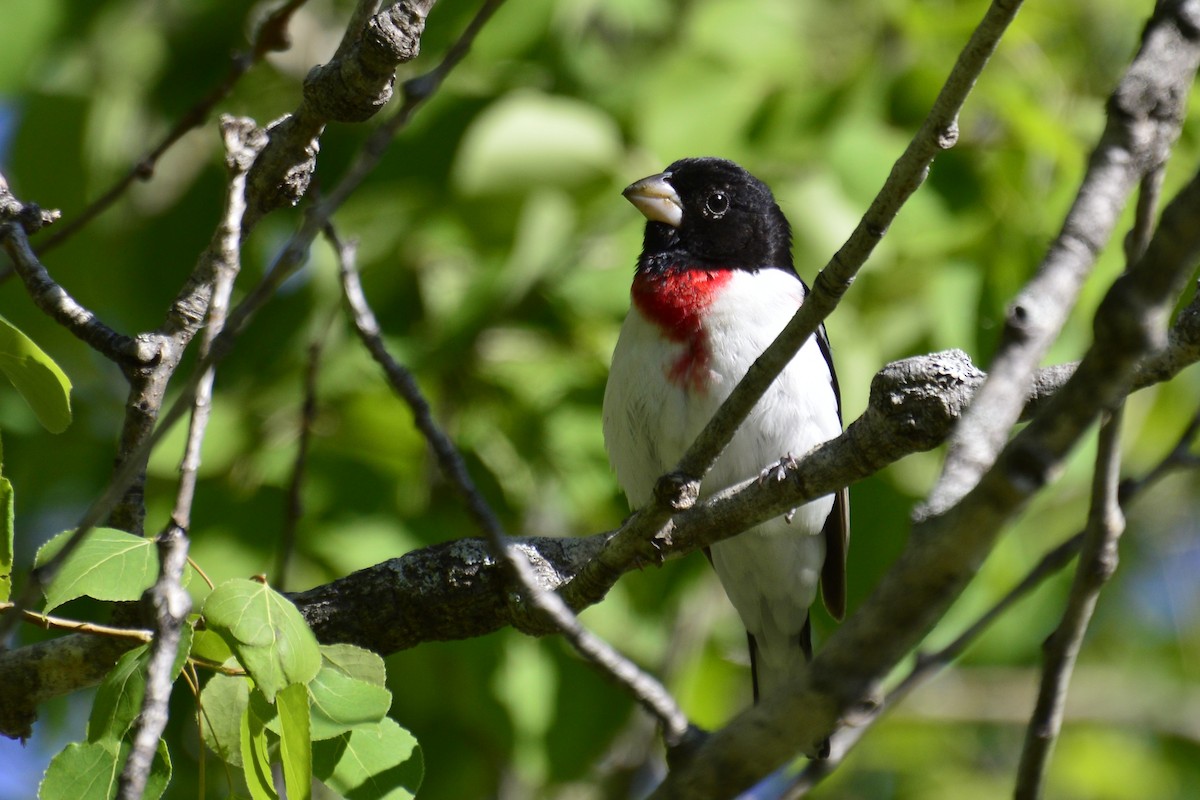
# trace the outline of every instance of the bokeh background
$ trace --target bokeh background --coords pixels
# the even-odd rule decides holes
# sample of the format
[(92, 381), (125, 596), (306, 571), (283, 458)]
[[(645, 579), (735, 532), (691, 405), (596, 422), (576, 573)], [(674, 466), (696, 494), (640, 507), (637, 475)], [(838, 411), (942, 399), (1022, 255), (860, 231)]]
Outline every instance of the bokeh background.
[[(797, 269), (809, 280), (848, 234), (923, 117), (986, 4), (945, 0), (692, 0), (510, 0), (487, 26), (473, 50), (335, 219), (343, 236), (357, 238), (365, 287), (397, 356), (410, 365), (511, 533), (572, 536), (616, 527), (628, 511), (608, 468), (600, 430), (601, 395), (640, 240), (641, 217), (620, 198), (620, 188), (684, 155), (718, 155), (737, 160), (771, 185), (795, 229)], [(1032, 273), (1066, 210), (1103, 121), (1104, 100), (1131, 57), (1152, 2), (1065, 0), (1024, 8), (967, 104), (959, 146), (943, 155), (829, 322), (848, 420), (862, 412), (873, 373), (890, 360), (938, 349), (960, 347), (986, 369), (1009, 297)], [(318, 242), (307, 267), (284, 287), (221, 370), (194, 517), (192, 556), (217, 579), (272, 571), (279, 542), (310, 343), (321, 341), (318, 405), (297, 553), (284, 588), (304, 589), (411, 549), (476, 533), (432, 465), (408, 415), (347, 329), (328, 246)], [(261, 10), (236, 1), (0, 0), (0, 166), (19, 197), (74, 215), (122, 174), (223, 75)], [(1078, 667), (1069, 722), (1051, 767), (1049, 795), (1090, 800), (1200, 797), (1200, 543), (1194, 474), (1166, 479), (1132, 508), (1119, 572), (1104, 594)], [(419, 738), (427, 766), (422, 798), (631, 796), (623, 766), (657, 754), (659, 745), (629, 700), (554, 639), (534, 640), (508, 630), (473, 641), (424, 645), (388, 658), (394, 717)], [(1067, 574), (1046, 584), (982, 637), (957, 666), (878, 726), (820, 793), (843, 798), (995, 798), (1009, 796), (1036, 678), (1040, 644), (1056, 623), (1069, 581)], [(184, 138), (118, 205), (45, 259), (53, 275), (84, 304), (125, 333), (154, 327), (216, 225), (223, 185), (219, 139), (212, 122)], [(5, 473), (16, 487), (19, 566), (28, 566), (37, 544), (71, 524), (108, 479), (125, 386), (117, 370), (42, 317), (14, 278), (0, 284), (0, 312), (46, 349), (74, 380), (75, 423), (61, 436), (44, 433), (14, 391), (0, 389)], [(698, 725), (718, 726), (750, 701), (743, 632), (700, 556), (628, 575), (584, 621), (668, 682)], [(1083, 525), (1092, 446), (1019, 519), (927, 645), (944, 644), (1013, 585), (1046, 550)], [(941, 453), (915, 455), (852, 488), (851, 609), (863, 600), (905, 542), (909, 513), (937, 476)], [(219, 110), (267, 122), (295, 107), (304, 72), (333, 53), (351, 5), (343, 0), (309, 0), (293, 20), (294, 47), (252, 70)], [(1142, 476), (1168, 451), (1198, 404), (1200, 379), (1194, 370), (1128, 403), (1125, 473)], [(29, 798), (49, 756), (82, 734), (90, 697), (85, 693), (48, 705), (29, 743), (0, 742), (0, 798)], [(1122, 262), (1116, 245), (1106, 252), (1048, 363), (1078, 358), (1090, 340), (1090, 315)], [(168, 798), (196, 797), (197, 746), (193, 699), (177, 691), (170, 734), (176, 774)], [(401, 77), (431, 68), (477, 7), (445, 0), (431, 13), (421, 56)], [(172, 502), (181, 439), (172, 436), (151, 461), (148, 530), (161, 528)], [(299, 221), (299, 210), (271, 215), (248, 240), (242, 284), (255, 280)], [(332, 125), (322, 140), (315, 188), (334, 185), (371, 126)], [(1200, 112), (1193, 108), (1167, 174), (1167, 196), (1195, 171), (1200, 153)], [(227, 796), (225, 777), (209, 758), (208, 796)], [(83, 617), (100, 612), (80, 601), (61, 611)]]

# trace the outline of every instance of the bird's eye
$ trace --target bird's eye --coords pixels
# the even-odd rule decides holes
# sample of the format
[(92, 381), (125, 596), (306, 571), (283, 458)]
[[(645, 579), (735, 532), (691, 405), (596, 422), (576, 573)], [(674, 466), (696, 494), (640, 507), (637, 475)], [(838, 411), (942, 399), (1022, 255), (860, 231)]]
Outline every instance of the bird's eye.
[(729, 210), (730, 204), (728, 196), (723, 191), (715, 191), (707, 197), (705, 205), (706, 214), (714, 218), (720, 218)]

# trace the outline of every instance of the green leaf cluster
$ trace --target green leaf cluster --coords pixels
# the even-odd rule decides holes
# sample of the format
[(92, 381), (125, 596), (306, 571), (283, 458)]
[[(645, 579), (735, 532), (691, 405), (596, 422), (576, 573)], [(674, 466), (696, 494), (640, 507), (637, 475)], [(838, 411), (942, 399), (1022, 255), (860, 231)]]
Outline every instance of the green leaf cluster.
[(313, 778), (347, 798), (413, 798), (424, 774), (421, 753), (412, 735), (386, 716), (392, 701), (381, 657), (351, 645), (319, 646), (295, 608), (279, 594), (255, 581), (232, 581), (217, 588), (207, 600), (203, 614), (207, 630), (217, 633), (235, 655), (224, 666), (244, 668), (245, 674), (214, 674), (200, 695), (202, 735), (207, 746), (229, 764), (239, 766), (253, 800), (275, 798), (271, 762), (279, 760), (288, 797), (308, 797)]
[[(314, 781), (351, 800), (414, 797), (423, 777), (422, 755), (414, 737), (386, 715), (392, 702), (382, 658), (350, 644), (321, 646), (293, 604), (263, 582), (235, 578), (209, 592), (200, 615), (185, 627), (170, 680), (177, 681), (185, 665), (192, 662), (190, 684), (195, 687), (195, 664), (221, 665), (199, 693), (196, 703), (204, 743), (225, 763), (242, 769), (233, 791), (247, 790), (252, 800), (277, 800), (281, 795), (274, 780), (273, 764), (278, 763), (288, 798), (311, 798)], [(124, 653), (99, 687), (92, 706), (87, 741), (70, 744), (50, 762), (38, 794), (48, 800), (78, 795), (86, 800), (106, 800), (116, 796), (118, 780), (131, 746), (131, 728), (142, 710), (150, 652), (148, 643)], [(47, 610), (83, 596), (110, 601), (134, 601), (155, 579), (152, 541), (109, 528), (91, 532), (67, 558), (46, 590)], [(172, 777), (170, 754), (164, 740), (153, 763), (145, 798), (161, 798)], [(43, 565), (61, 549), (69, 531), (44, 546), (37, 558)]]

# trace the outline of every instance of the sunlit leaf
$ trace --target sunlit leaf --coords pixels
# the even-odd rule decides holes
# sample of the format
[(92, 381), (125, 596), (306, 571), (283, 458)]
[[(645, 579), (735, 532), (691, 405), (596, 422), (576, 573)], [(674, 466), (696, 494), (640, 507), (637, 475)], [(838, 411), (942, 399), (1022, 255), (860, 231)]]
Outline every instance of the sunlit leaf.
[[(155, 581), (158, 571), (157, 553), (153, 542), (143, 537), (110, 528), (97, 528), (89, 533), (67, 558), (45, 591), (47, 612), (68, 601), (83, 596), (108, 601), (136, 600)], [(70, 530), (54, 537), (39, 550), (35, 560), (36, 565), (40, 566), (56, 555), (71, 536)]]
[(309, 686), (312, 705), (312, 738), (317, 740), (330, 738), (352, 729), (379, 722), (386, 714), (392, 702), (392, 695), (385, 687), (351, 677), (332, 667), (324, 666)]
[[(146, 688), (146, 672), (151, 654), (149, 645), (142, 645), (123, 654), (98, 687), (88, 725), (88, 740), (93, 742), (105, 739), (121, 739), (141, 712)], [(185, 663), (191, 646), (192, 630), (191, 625), (185, 625), (181, 632), (180, 644), (170, 678), (174, 681)]]
[(386, 667), (383, 658), (374, 652), (351, 644), (339, 643), (328, 645), (320, 645), (323, 667), (331, 667), (347, 676), (381, 687), (386, 686)]
[(415, 796), (423, 778), (424, 768), (422, 755), (414, 737), (390, 718), (385, 718), (372, 727), (355, 730), (332, 739), (314, 743), (314, 773), (317, 778), (349, 800), (401, 800)]
[[(201, 730), (205, 744), (223, 760), (234, 766), (242, 766), (241, 725), (249, 702), (251, 682), (247, 677), (217, 674), (209, 679), (200, 695), (201, 717)], [(237, 665), (231, 661), (229, 665)]]
[[(72, 743), (52, 759), (39, 787), (38, 796), (42, 800), (108, 800), (116, 796), (119, 778), (131, 748), (129, 744), (111, 739), (104, 739), (96, 742)], [(147, 777), (143, 800), (159, 800), (170, 780), (172, 769), (169, 754), (165, 742), (160, 742)]]
[(4, 318), (0, 316), (0, 370), (12, 383), (29, 405), (43, 426), (52, 433), (60, 433), (68, 427), (72, 419), (70, 401), (71, 382), (54, 361), (31, 340)]
[(243, 774), (253, 800), (279, 800), (272, 781), (270, 764), (267, 749), (266, 729), (263, 722), (253, 711), (248, 704), (242, 715), (240, 737)]
[(207, 598), (202, 612), (208, 628), (217, 632), (225, 639), (268, 700), (273, 702), (277, 692), (292, 683), (306, 684), (315, 677), (320, 668), (321, 658), (316, 638), (299, 612), (291, 602), (265, 584), (245, 579), (235, 579), (219, 585)]
[(303, 684), (292, 684), (279, 692), (276, 697), (276, 704), (280, 726), (280, 754), (288, 800), (307, 800), (311, 798), (312, 780), (312, 739), (310, 732), (309, 698), (307, 687)]
[[(12, 486), (7, 478), (0, 476), (0, 603), (9, 600), (11, 592), (14, 534), (14, 498)], [(0, 467), (3, 462), (3, 451), (0, 445)]]

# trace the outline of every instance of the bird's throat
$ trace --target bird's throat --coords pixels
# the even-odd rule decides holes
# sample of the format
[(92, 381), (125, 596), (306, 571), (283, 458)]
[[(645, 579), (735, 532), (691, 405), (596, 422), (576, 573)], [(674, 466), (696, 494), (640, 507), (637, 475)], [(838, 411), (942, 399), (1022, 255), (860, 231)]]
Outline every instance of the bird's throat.
[(711, 353), (704, 321), (706, 313), (720, 291), (732, 277), (732, 270), (725, 269), (713, 270), (679, 268), (659, 271), (639, 271), (634, 280), (632, 290), (633, 304), (646, 319), (658, 327), (665, 338), (682, 346), (681, 353), (665, 366), (667, 380), (688, 391), (705, 391), (709, 382)]

